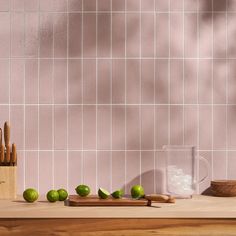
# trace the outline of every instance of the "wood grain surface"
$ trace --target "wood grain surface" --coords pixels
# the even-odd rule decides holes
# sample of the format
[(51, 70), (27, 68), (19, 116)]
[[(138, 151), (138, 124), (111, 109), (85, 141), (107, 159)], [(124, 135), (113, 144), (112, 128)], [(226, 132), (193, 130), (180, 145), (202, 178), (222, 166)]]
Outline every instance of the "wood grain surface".
[(148, 236), (158, 236), (162, 235), (175, 236), (212, 236), (210, 235), (219, 236), (230, 236), (236, 235), (236, 219), (145, 219), (139, 218), (141, 219), (0, 219), (0, 235), (6, 236), (25, 235), (58, 235), (62, 236), (66, 235), (93, 236), (125, 236), (123, 235), (132, 236), (139, 236), (143, 235)]

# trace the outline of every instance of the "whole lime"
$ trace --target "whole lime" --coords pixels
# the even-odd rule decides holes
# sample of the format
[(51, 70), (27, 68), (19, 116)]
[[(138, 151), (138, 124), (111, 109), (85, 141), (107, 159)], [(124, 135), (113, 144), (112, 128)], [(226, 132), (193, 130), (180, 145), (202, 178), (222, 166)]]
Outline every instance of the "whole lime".
[(78, 195), (82, 197), (85, 197), (89, 195), (90, 193), (90, 188), (86, 185), (80, 185), (75, 188), (75, 189)]
[(59, 195), (59, 201), (63, 201), (67, 199), (68, 195), (67, 191), (64, 189), (61, 189), (57, 190), (57, 191)]
[(38, 190), (36, 190), (32, 188), (30, 188), (26, 189), (23, 193), (23, 197), (27, 202), (31, 202), (31, 203), (36, 201), (38, 199), (39, 195), (37, 191)]
[(47, 194), (46, 196), (48, 201), (51, 202), (55, 202), (59, 200), (59, 193), (55, 190), (50, 190)]
[(144, 191), (143, 187), (140, 185), (134, 185), (131, 189), (131, 194), (132, 198), (139, 199), (143, 197), (144, 197), (145, 194)]
[(109, 197), (110, 193), (106, 190), (102, 188), (99, 188), (98, 192), (98, 196), (102, 199), (107, 199)]

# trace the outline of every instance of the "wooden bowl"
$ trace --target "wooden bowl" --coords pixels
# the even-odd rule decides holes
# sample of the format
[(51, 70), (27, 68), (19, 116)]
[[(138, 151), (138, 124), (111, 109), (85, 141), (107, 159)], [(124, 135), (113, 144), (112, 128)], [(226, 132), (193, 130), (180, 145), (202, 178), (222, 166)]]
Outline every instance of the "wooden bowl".
[(215, 181), (211, 181), (211, 191), (214, 196), (225, 197), (232, 197), (236, 196), (236, 180), (213, 180)]

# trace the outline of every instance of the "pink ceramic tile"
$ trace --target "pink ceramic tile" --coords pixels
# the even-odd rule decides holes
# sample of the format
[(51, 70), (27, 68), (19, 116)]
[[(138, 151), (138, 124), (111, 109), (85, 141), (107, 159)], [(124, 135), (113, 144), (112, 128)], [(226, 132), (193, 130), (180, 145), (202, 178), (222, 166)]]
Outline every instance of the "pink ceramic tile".
[(65, 104), (67, 101), (67, 63), (66, 59), (55, 59), (54, 62), (54, 99), (54, 103), (59, 104)]
[(48, 150), (52, 148), (53, 135), (52, 116), (52, 111), (53, 107), (48, 105), (46, 106), (40, 106), (39, 109), (39, 146), (42, 151), (43, 149)]
[(59, 12), (65, 11), (63, 12), (67, 11), (67, 0), (54, 0), (53, 5), (53, 10)]
[(54, 11), (54, 0), (40, 0), (40, 11)]
[(213, 82), (213, 102), (219, 104), (225, 104), (226, 102), (226, 85), (227, 67), (227, 61), (224, 59), (215, 59), (213, 62), (214, 69), (213, 72), (214, 81)]
[[(234, 46), (234, 31), (235, 27), (236, 13), (228, 13), (227, 16), (228, 16), (227, 21), (227, 49), (228, 57), (231, 58), (235, 58), (236, 56), (236, 48)], [(236, 3), (234, 8), (236, 9)]]
[(142, 75), (141, 86), (141, 94), (142, 98), (141, 99), (142, 103), (147, 104), (153, 104), (154, 102), (154, 65), (155, 61), (152, 59), (144, 59), (142, 60), (141, 71)]
[(159, 57), (168, 57), (169, 55), (169, 46), (170, 42), (169, 33), (169, 15), (165, 13), (157, 13), (156, 16), (156, 56)]
[(112, 80), (111, 67), (112, 67), (111, 60), (103, 59), (105, 60), (99, 60), (97, 61), (98, 65), (97, 72), (98, 75), (97, 80), (97, 103), (100, 104), (110, 104), (111, 102), (111, 84)]
[(15, 57), (16, 56), (23, 56), (24, 54), (24, 14), (22, 13), (12, 13), (11, 16), (11, 56)]
[(97, 53), (98, 57), (110, 57), (111, 53), (111, 14), (107, 13), (100, 13), (99, 12), (97, 22), (98, 20), (97, 27)]
[(222, 179), (226, 179), (227, 174), (226, 159), (226, 152), (224, 151), (214, 151), (213, 154), (213, 179), (216, 180)]
[(57, 149), (66, 149), (67, 147), (67, 110), (66, 106), (65, 106), (57, 105), (59, 106), (55, 106), (54, 111), (54, 148)]
[(126, 184), (125, 186), (126, 194), (130, 194), (130, 190), (134, 184), (135, 185), (136, 185), (141, 183), (140, 162), (141, 160), (139, 151), (127, 151), (126, 154)]
[(115, 150), (124, 150), (125, 148), (125, 106), (113, 106), (112, 109), (112, 149)]
[[(212, 159), (212, 152), (208, 151), (203, 151), (199, 152), (199, 155), (205, 158), (208, 162), (210, 166), (210, 169), (208, 171), (208, 176), (204, 181), (199, 184), (199, 193), (203, 193), (204, 191), (210, 187), (210, 182), (212, 179), (212, 164), (213, 166)], [(205, 167), (204, 163), (200, 162), (199, 165), (199, 181), (206, 175), (207, 171), (206, 167)]]
[(10, 84), (11, 88), (10, 95), (11, 98), (10, 99), (11, 103), (20, 104), (22, 104), (24, 101), (24, 60), (22, 59), (11, 59), (11, 73)]
[(166, 156), (165, 152), (161, 151), (156, 151), (155, 154), (155, 173), (154, 171), (155, 177), (155, 187), (154, 192), (157, 193), (166, 193)]
[(199, 10), (202, 11), (212, 11), (213, 10), (212, 6), (213, 8), (213, 0), (199, 0)]
[(125, 0), (112, 0), (112, 11), (124, 11), (125, 9)]
[(110, 11), (111, 9), (111, 4), (112, 0), (99, 0), (97, 3), (97, 7), (98, 11)]
[(17, 194), (22, 195), (24, 190), (25, 190), (25, 163), (24, 152), (22, 151), (17, 151), (17, 158), (18, 156), (17, 165)]
[(112, 62), (112, 103), (115, 104), (120, 104), (125, 102), (125, 60), (117, 59), (113, 59)]
[(141, 111), (141, 149), (144, 150), (153, 150), (154, 148), (154, 113), (155, 111), (154, 106), (142, 106)]
[(203, 59), (199, 61), (199, 66), (198, 85), (199, 104), (203, 103), (205, 104), (212, 103), (212, 85), (213, 87), (212, 80), (212, 60), (203, 60)]
[(141, 49), (142, 57), (153, 57), (154, 55), (154, 18), (154, 14), (148, 13), (142, 14), (141, 29), (141, 37), (142, 45), (141, 43), (142, 48)]
[(142, 151), (141, 154), (141, 184), (143, 187), (145, 191), (145, 194), (153, 194), (155, 190), (154, 187), (154, 169), (155, 171), (154, 162), (154, 151)]
[(111, 148), (111, 107), (109, 106), (99, 106), (97, 112), (97, 148), (100, 149), (106, 149), (106, 150)]
[(69, 29), (68, 46), (69, 47), (68, 49), (69, 57), (80, 57), (81, 55), (81, 50), (82, 42), (81, 44), (82, 38), (82, 23), (81, 18), (82, 20), (81, 13), (72, 13), (70, 14), (69, 15)]
[(128, 106), (126, 109), (126, 126), (127, 144), (127, 149), (130, 150), (140, 150), (140, 127), (140, 119), (139, 110), (139, 106)]
[(112, 154), (112, 190), (114, 191), (117, 189), (124, 189), (125, 181), (125, 152), (123, 151), (113, 151)]
[(40, 0), (24, 0), (24, 7), (25, 11), (38, 11), (39, 9), (39, 4)]
[(31, 103), (35, 103), (34, 104), (38, 102), (38, 64), (38, 60), (36, 59), (27, 59), (29, 60), (25, 60), (25, 102), (29, 104)]
[(197, 57), (197, 51), (198, 49), (197, 44), (198, 37), (197, 18), (197, 13), (185, 13), (185, 17), (184, 28), (185, 26), (184, 33), (184, 53), (185, 57)]
[(140, 55), (140, 43), (141, 45), (140, 36), (140, 29), (141, 31), (140, 22), (140, 14), (138, 13), (129, 13), (131, 14), (127, 14), (126, 20), (126, 49), (127, 57), (139, 57)]
[(235, 90), (236, 88), (236, 82), (235, 78), (236, 74), (235, 68), (236, 64), (236, 60), (235, 60), (231, 59), (233, 60), (228, 60), (228, 70), (227, 87), (227, 95), (228, 103), (231, 104), (235, 104), (236, 102)]
[(84, 13), (83, 16), (83, 51), (84, 57), (95, 57), (96, 55), (96, 15), (91, 13)]
[(82, 183), (82, 164), (81, 159), (82, 161), (82, 156), (81, 152), (77, 151), (71, 151), (69, 152), (68, 161), (68, 190), (70, 194), (74, 194), (76, 193), (75, 188)]
[(184, 27), (183, 26), (183, 14), (181, 13), (172, 13), (170, 16), (170, 56), (173, 57), (182, 57), (183, 55), (183, 39), (184, 41), (183, 31)]
[(169, 97), (169, 84), (168, 80), (169, 72), (169, 60), (163, 59), (158, 59), (156, 60), (155, 61), (155, 103), (157, 103), (164, 104), (170, 102), (168, 101)]
[[(52, 157), (53, 155), (51, 151), (39, 151), (39, 191), (40, 195), (46, 195), (48, 191), (52, 189), (54, 184), (53, 181), (53, 161)], [(65, 171), (61, 172), (64, 173), (64, 172)]]
[(169, 9), (169, 5), (170, 1), (156, 0), (155, 1), (156, 11), (168, 11)]
[(7, 0), (0, 0), (0, 11), (8, 11), (9, 9), (10, 2)]
[(109, 151), (99, 151), (97, 154), (97, 174), (98, 178), (97, 180), (98, 184), (98, 188), (104, 188), (109, 191), (111, 192), (113, 191), (111, 188), (111, 152)]
[(228, 154), (228, 159), (227, 174), (228, 179), (236, 179), (236, 174), (235, 170), (236, 160), (235, 155), (236, 157), (236, 152), (234, 151), (229, 151)]
[(140, 60), (136, 59), (129, 59), (127, 60), (126, 61), (126, 102), (129, 104), (136, 104), (140, 102), (141, 101), (140, 86), (140, 71)]
[(228, 0), (227, 6), (227, 10), (232, 11), (236, 10), (236, 2), (233, 0)]
[(62, 188), (67, 189), (68, 186), (67, 185), (68, 181), (67, 176), (68, 168), (67, 155), (66, 151), (54, 151), (54, 187), (55, 189), (59, 189)]
[(96, 11), (97, 8), (96, 5), (97, 0), (85, 0), (87, 1), (83, 1), (83, 10), (86, 11)]
[(38, 148), (38, 106), (26, 106), (25, 109), (25, 148), (28, 150), (37, 150)]
[(132, 0), (126, 0), (126, 10), (129, 11), (139, 11), (141, 6), (140, 7), (140, 2), (142, 1)]
[(125, 53), (125, 17), (124, 13), (113, 13), (112, 16), (112, 53), (113, 57), (124, 57)]
[(67, 14), (65, 13), (58, 13), (53, 15), (54, 27), (54, 57), (66, 57), (67, 55)]
[(183, 106), (171, 106), (170, 109), (170, 144), (175, 145), (179, 145), (183, 144)]
[[(213, 35), (213, 30), (212, 17), (212, 13), (202, 13), (200, 14), (199, 15), (199, 29), (201, 29), (199, 32), (199, 56), (204, 58), (207, 57), (211, 57), (213, 52), (212, 53)], [(208, 22), (206, 25), (206, 21)]]
[(68, 102), (71, 104), (80, 104), (82, 100), (82, 69), (81, 71), (82, 64), (82, 60), (78, 59), (72, 59), (68, 61)]
[(18, 150), (24, 148), (24, 111), (23, 106), (18, 106), (12, 105), (10, 108), (10, 117), (11, 135), (11, 142), (16, 144)]
[(191, 104), (196, 104), (197, 102), (198, 94), (197, 85), (198, 81), (197, 74), (198, 76), (197, 65), (197, 60), (195, 59), (185, 59), (184, 63), (184, 103)]
[(223, 0), (219, 1), (217, 0), (213, 0), (213, 10), (216, 11), (226, 11), (227, 0)]
[(25, 188), (33, 188), (38, 189), (38, 175), (39, 177), (38, 168), (38, 152), (36, 151), (26, 151), (25, 154)]
[(94, 106), (86, 106), (85, 104), (83, 111), (83, 118), (84, 122), (83, 129), (83, 149), (95, 149), (96, 147), (96, 107)]
[(141, 7), (142, 11), (153, 11), (154, 9), (155, 4), (155, 0), (142, 0), (141, 3)]
[(199, 106), (199, 148), (203, 150), (211, 150), (212, 148), (212, 107), (209, 105), (203, 105)]
[(9, 70), (9, 63), (8, 59), (1, 59), (0, 62), (0, 78), (6, 78), (2, 80), (1, 79), (0, 94), (0, 104), (7, 103), (9, 102)]
[(82, 149), (82, 106), (69, 106), (68, 109), (68, 148), (73, 150), (78, 149)]
[(9, 106), (7, 105), (0, 105), (0, 115), (1, 113), (0, 121), (1, 127), (2, 127), (5, 121), (9, 121)]
[[(214, 57), (221, 58), (225, 58), (226, 56), (227, 35), (226, 26), (226, 13), (214, 13), (213, 23), (214, 27), (213, 34), (214, 32), (213, 39), (213, 51)], [(220, 48), (219, 46), (220, 44)]]
[(161, 149), (163, 146), (164, 145), (168, 144), (168, 131), (169, 127), (168, 118), (168, 106), (166, 105), (158, 105), (156, 106), (155, 115), (155, 133), (156, 149)]
[(84, 183), (83, 184), (90, 186), (91, 192), (93, 194), (97, 194), (97, 172), (96, 167), (97, 163), (96, 158), (96, 152), (94, 151), (87, 151), (83, 153), (83, 172), (84, 174), (83, 179)]
[(48, 13), (41, 13), (40, 16), (40, 27), (39, 31), (40, 35), (39, 34), (40, 40), (40, 57), (52, 57), (53, 51), (53, 15)]
[(16, 11), (24, 11), (24, 1), (20, 0), (12, 0), (10, 1), (11, 5), (11, 10)]
[(197, 11), (198, 9), (198, 1), (192, 0), (186, 0), (188, 1), (184, 1), (184, 10), (187, 11)]
[(96, 60), (92, 59), (85, 59), (87, 60), (83, 60), (83, 103), (88, 104), (92, 104), (96, 103)]
[(197, 146), (198, 124), (198, 110), (196, 106), (192, 106), (188, 105), (190, 106), (185, 106), (184, 115), (184, 144), (187, 145), (192, 145)]
[(82, 11), (82, 4), (83, 0), (69, 0), (68, 3), (68, 11), (72, 11), (70, 12), (75, 11)]
[(182, 11), (183, 9), (184, 4), (184, 0), (170, 0), (170, 10), (173, 11)]
[(236, 148), (236, 130), (235, 121), (236, 107), (233, 105), (229, 106), (228, 106), (227, 127), (227, 136), (228, 146), (227, 146), (229, 150), (235, 150)]
[(45, 104), (46, 103), (52, 103), (53, 101), (53, 61), (50, 59), (42, 59), (40, 60), (39, 77), (39, 103)]
[(176, 104), (182, 104), (183, 102), (183, 92), (184, 94), (183, 87), (183, 60), (173, 59), (171, 60), (170, 61), (170, 102)]
[[(0, 13), (1, 30), (0, 39), (1, 42), (0, 47), (0, 53), (1, 57), (9, 57), (10, 53), (10, 26), (9, 21), (10, 23), (10, 18), (8, 13)], [(1, 10), (1, 4), (0, 6), (0, 12)]]

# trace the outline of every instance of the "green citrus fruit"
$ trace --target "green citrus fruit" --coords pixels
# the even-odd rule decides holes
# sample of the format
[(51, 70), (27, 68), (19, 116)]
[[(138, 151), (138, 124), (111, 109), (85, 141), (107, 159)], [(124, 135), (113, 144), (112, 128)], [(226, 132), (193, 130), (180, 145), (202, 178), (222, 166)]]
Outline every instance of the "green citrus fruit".
[(98, 196), (103, 199), (107, 199), (109, 197), (110, 193), (106, 190), (102, 188), (99, 188), (98, 192)]
[(90, 188), (86, 185), (80, 185), (78, 186), (77, 186), (75, 190), (76, 190), (77, 194), (82, 197), (85, 197), (89, 195), (90, 193)]
[(144, 197), (145, 194), (144, 191), (143, 187), (140, 185), (136, 185), (132, 187), (131, 190), (131, 194), (132, 198), (139, 199), (143, 197)]
[(59, 195), (59, 201), (63, 201), (67, 199), (68, 195), (67, 191), (64, 189), (61, 189), (57, 190), (57, 191)]
[(55, 190), (50, 190), (47, 194), (47, 200), (50, 202), (55, 202), (59, 200), (59, 193)]
[(31, 202), (31, 203), (37, 200), (39, 196), (38, 192), (34, 189), (33, 188), (30, 188), (26, 189), (23, 193), (23, 197), (27, 202)]
[(118, 198), (116, 199), (121, 198), (123, 198), (121, 197), (125, 194), (124, 193), (122, 189), (118, 190), (117, 190), (111, 194), (113, 198)]

